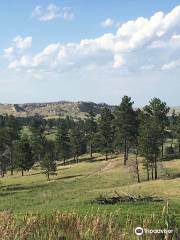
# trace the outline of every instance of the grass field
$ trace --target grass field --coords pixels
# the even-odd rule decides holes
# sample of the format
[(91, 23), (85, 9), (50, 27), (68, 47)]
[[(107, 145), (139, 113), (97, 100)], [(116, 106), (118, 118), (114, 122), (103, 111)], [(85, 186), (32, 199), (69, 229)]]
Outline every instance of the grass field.
[[(144, 170), (140, 165), (141, 175), (141, 183), (137, 183), (136, 176), (132, 171), (131, 164), (134, 159), (134, 155), (130, 156), (128, 167), (123, 167), (123, 161), (122, 156), (112, 156), (112, 159), (105, 161), (103, 156), (97, 154), (93, 161), (88, 158), (88, 154), (80, 157), (80, 163), (76, 164), (67, 164), (66, 166), (58, 165), (57, 176), (51, 177), (51, 181), (47, 181), (45, 176), (41, 172), (38, 166), (36, 166), (22, 177), (18, 172), (12, 176), (8, 175), (0, 179), (0, 211), (12, 212), (17, 221), (21, 220), (27, 213), (51, 216), (52, 212), (57, 210), (63, 213), (75, 213), (82, 217), (96, 215), (111, 214), (119, 220), (122, 226), (127, 225), (127, 216), (131, 218), (137, 226), (142, 223), (142, 220), (161, 214), (166, 203), (168, 201), (170, 208), (171, 214), (175, 216), (177, 224), (180, 224), (180, 201), (180, 180), (179, 176), (180, 170), (180, 160), (173, 160), (159, 163), (159, 180), (147, 182)], [(124, 192), (139, 195), (151, 195), (163, 198), (164, 202), (153, 203), (153, 202), (146, 203), (105, 205), (92, 204), (90, 201), (100, 196), (110, 196), (115, 194), (115, 191), (122, 195)], [(156, 226), (156, 222), (153, 222), (154, 226)]]

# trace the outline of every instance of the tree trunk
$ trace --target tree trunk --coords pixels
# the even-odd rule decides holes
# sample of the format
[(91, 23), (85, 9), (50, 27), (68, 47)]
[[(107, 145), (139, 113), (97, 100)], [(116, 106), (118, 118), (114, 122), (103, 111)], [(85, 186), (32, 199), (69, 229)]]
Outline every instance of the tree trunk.
[(22, 168), (21, 171), (21, 175), (24, 176), (24, 172)]
[(13, 165), (13, 159), (12, 154), (13, 156), (12, 151), (11, 149), (10, 154), (10, 159), (11, 171), (11, 175), (13, 175), (14, 166)]
[(126, 151), (126, 162), (128, 160), (129, 152), (129, 147), (127, 142)]
[(126, 165), (127, 155), (127, 140), (125, 138), (124, 147), (124, 165)]
[(63, 159), (63, 163), (65, 166), (65, 156)]
[(136, 152), (136, 170), (138, 183), (140, 183), (140, 177), (139, 172), (139, 168), (138, 155), (138, 149)]
[(108, 153), (106, 151), (105, 155), (105, 159), (107, 162), (108, 158)]
[(157, 178), (157, 159), (156, 155), (154, 160), (155, 166), (155, 181)]
[(154, 179), (154, 168), (152, 163), (151, 170), (151, 177), (153, 181)]
[(47, 173), (47, 180), (50, 181), (49, 173)]
[(147, 167), (146, 165), (147, 171), (147, 180), (148, 182), (150, 178), (149, 177), (149, 163), (147, 161)]
[(92, 143), (90, 143), (90, 158), (92, 158), (93, 157), (92, 152)]
[(180, 153), (180, 139), (179, 141), (179, 155)]
[(171, 146), (172, 148), (173, 146), (174, 140), (174, 136), (172, 132)]
[(0, 169), (1, 175), (1, 177), (4, 177), (4, 173), (2, 165), (1, 167), (1, 171)]
[(163, 160), (164, 154), (164, 141), (162, 139), (161, 152), (161, 157)]

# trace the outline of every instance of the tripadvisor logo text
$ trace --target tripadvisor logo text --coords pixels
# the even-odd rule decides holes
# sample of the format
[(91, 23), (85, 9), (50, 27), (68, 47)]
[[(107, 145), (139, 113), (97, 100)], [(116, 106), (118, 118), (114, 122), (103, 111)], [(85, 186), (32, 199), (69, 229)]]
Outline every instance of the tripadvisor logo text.
[(167, 229), (149, 229), (140, 227), (136, 227), (135, 232), (136, 235), (139, 236), (143, 235), (144, 234), (169, 234), (173, 233), (173, 230)]

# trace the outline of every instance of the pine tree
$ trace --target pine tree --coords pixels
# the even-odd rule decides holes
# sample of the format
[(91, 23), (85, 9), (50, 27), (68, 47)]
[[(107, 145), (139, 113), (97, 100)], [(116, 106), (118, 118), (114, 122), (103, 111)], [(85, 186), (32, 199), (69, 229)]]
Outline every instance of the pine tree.
[(94, 140), (97, 129), (97, 123), (95, 119), (95, 115), (96, 116), (94, 112), (90, 111), (87, 116), (86, 123), (85, 121), (86, 127), (86, 137), (89, 145), (90, 151), (90, 158), (94, 157), (93, 156), (92, 154), (93, 152), (93, 148)]
[(134, 102), (132, 102), (130, 97), (126, 96), (123, 96), (121, 104), (117, 107), (116, 108), (114, 113), (115, 117), (115, 118), (114, 122), (116, 131), (116, 143), (120, 144), (121, 145), (122, 143), (124, 150), (124, 164), (125, 166), (128, 159), (128, 155), (129, 149), (136, 135), (137, 130), (136, 127), (136, 119), (137, 117), (135, 111), (133, 110), (133, 106)]
[(10, 150), (8, 144), (7, 146), (7, 141), (6, 137), (7, 137), (6, 133), (6, 129), (3, 127), (1, 128), (0, 129), (0, 172), (2, 177), (4, 177), (4, 175), (6, 172), (7, 168), (10, 163), (9, 158), (10, 160)]
[(172, 114), (170, 118), (170, 123), (171, 137), (171, 149), (173, 149), (174, 140), (176, 136), (177, 121), (177, 116), (174, 109), (173, 108)]
[(74, 158), (74, 162), (75, 160), (77, 164), (78, 162), (78, 160), (81, 150), (82, 136), (80, 131), (77, 127), (76, 125), (75, 127), (70, 130), (70, 140), (71, 152)]
[(63, 159), (64, 163), (65, 166), (65, 162), (66, 158), (70, 156), (70, 141), (69, 134), (68, 130), (64, 121), (60, 123), (57, 130), (56, 139), (56, 146), (59, 157)]
[(99, 143), (100, 151), (103, 153), (105, 153), (105, 158), (107, 161), (108, 157), (108, 154), (113, 151), (114, 136), (114, 132), (113, 123), (112, 125), (113, 119), (114, 119), (112, 114), (110, 110), (106, 107), (104, 107), (101, 111), (99, 121), (98, 131), (99, 137)]
[(149, 178), (150, 167), (151, 169), (152, 179), (157, 179), (157, 159), (160, 151), (159, 148), (161, 143), (160, 132), (161, 134), (161, 129), (159, 125), (157, 123), (154, 118), (146, 115), (144, 115), (144, 118), (142, 122), (141, 123), (140, 127), (139, 146), (141, 155), (145, 157), (145, 165), (147, 172), (147, 180), (149, 180), (150, 176)]
[(37, 115), (35, 115), (31, 121), (29, 126), (32, 134), (31, 135), (31, 142), (33, 154), (33, 157), (35, 161), (40, 161), (43, 156), (44, 156), (45, 150), (46, 139), (45, 136), (46, 122), (41, 116)]
[(164, 145), (164, 144), (166, 136), (166, 128), (169, 124), (168, 116), (167, 115), (170, 109), (165, 102), (163, 102), (158, 98), (153, 98), (149, 103), (149, 105), (145, 106), (144, 109), (143, 109), (146, 114), (154, 118), (154, 120), (159, 127), (160, 129), (160, 134), (159, 136), (161, 140), (161, 156), (163, 159)]
[(15, 162), (14, 155), (14, 151), (15, 141), (19, 138), (21, 127), (17, 119), (13, 116), (6, 116), (5, 118), (5, 122), (6, 140), (6, 144), (8, 145), (10, 153), (9, 157), (10, 159), (10, 165), (11, 175), (13, 175), (14, 168)]
[(50, 179), (50, 175), (56, 175), (56, 170), (57, 170), (56, 166), (55, 157), (55, 145), (53, 141), (51, 140), (50, 140), (46, 142), (46, 151), (43, 157), (40, 162), (40, 166), (43, 171), (43, 172), (47, 177), (48, 182)]
[(23, 134), (20, 139), (16, 141), (15, 148), (16, 168), (21, 169), (22, 176), (24, 175), (24, 171), (30, 170), (32, 167), (34, 163), (33, 159), (32, 150), (29, 140), (27, 135)]
[(179, 156), (180, 154), (180, 113), (177, 117), (176, 127), (176, 131), (178, 143)]

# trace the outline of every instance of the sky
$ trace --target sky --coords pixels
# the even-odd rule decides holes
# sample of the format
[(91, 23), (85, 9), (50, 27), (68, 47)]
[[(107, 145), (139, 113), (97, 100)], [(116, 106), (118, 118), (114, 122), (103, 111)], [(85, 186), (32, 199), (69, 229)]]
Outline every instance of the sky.
[(170, 106), (180, 106), (180, 1), (174, 0), (153, 0), (149, 1), (143, 0), (93, 0), (89, 1), (79, 0), (30, 0), (26, 1), (20, 0), (1, 0), (0, 6), (0, 103), (15, 103), (61, 101), (60, 100), (104, 102), (111, 104), (119, 104), (124, 95), (131, 96), (136, 106), (143, 106), (154, 97), (158, 97), (164, 101)]

